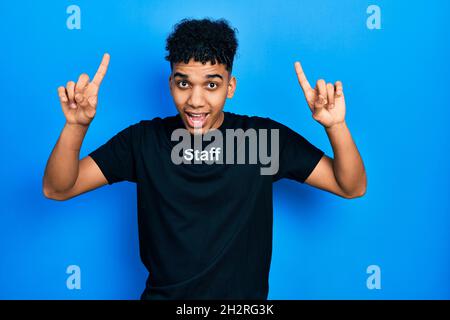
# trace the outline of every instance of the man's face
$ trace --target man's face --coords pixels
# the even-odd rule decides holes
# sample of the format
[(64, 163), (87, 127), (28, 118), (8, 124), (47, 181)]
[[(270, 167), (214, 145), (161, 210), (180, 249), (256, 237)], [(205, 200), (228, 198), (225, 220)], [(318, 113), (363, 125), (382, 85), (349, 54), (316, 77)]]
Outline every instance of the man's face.
[(195, 134), (205, 133), (209, 130), (219, 127), (223, 121), (223, 110), (226, 98), (232, 98), (236, 87), (236, 80), (234, 76), (230, 76), (224, 64), (217, 63), (213, 65), (208, 61), (205, 65), (192, 59), (186, 64), (182, 62), (174, 64), (172, 72), (169, 78), (170, 91), (177, 109), (186, 127), (191, 133)]

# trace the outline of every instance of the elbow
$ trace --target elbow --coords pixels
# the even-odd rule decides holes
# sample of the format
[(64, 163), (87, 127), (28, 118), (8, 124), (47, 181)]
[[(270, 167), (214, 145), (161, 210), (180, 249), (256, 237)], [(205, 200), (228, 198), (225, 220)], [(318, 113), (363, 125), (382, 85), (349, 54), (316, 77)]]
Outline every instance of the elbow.
[(64, 201), (68, 199), (62, 194), (54, 191), (49, 188), (44, 186), (42, 190), (43, 194), (44, 197), (51, 200), (62, 201)]
[(341, 194), (341, 197), (347, 199), (353, 199), (363, 197), (365, 195), (366, 191), (365, 190), (363, 191), (352, 193), (345, 193)]
[(344, 197), (347, 199), (353, 199), (363, 197), (366, 193), (366, 187), (363, 188), (365, 189), (362, 189), (357, 192), (350, 194), (346, 194)]
[(45, 174), (42, 180), (42, 193), (45, 198), (52, 200), (63, 201), (68, 199), (66, 196), (66, 192), (61, 192), (54, 189), (49, 182)]
[(56, 200), (56, 193), (53, 192), (46, 188), (43, 188), (42, 191), (44, 197), (51, 200)]
[(366, 194), (367, 188), (367, 180), (365, 180), (363, 186), (356, 190), (356, 191), (349, 193), (343, 192), (342, 197), (348, 199), (353, 199), (362, 197)]

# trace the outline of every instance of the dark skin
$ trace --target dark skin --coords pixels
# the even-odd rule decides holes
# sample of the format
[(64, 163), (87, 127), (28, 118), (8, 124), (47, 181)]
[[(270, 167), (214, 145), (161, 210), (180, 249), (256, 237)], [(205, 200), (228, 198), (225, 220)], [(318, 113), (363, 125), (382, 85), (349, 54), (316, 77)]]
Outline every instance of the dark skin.
[[(89, 81), (87, 74), (80, 75), (77, 83), (69, 81), (66, 87), (59, 87), (58, 92), (66, 123), (47, 163), (43, 181), (43, 193), (47, 198), (57, 200), (67, 200), (76, 196), (107, 184), (107, 180), (100, 169), (91, 157), (87, 156), (79, 161), (79, 154), (83, 140), (90, 124), (96, 113), (98, 91), (109, 65), (110, 56), (106, 53), (92, 81)], [(294, 65), (298, 79), (313, 117), (318, 122), (323, 125), (333, 148), (334, 159), (324, 155), (305, 182), (310, 185), (345, 198), (361, 197), (365, 194), (367, 181), (363, 162), (345, 122), (345, 103), (342, 84), (339, 80), (335, 85), (326, 82), (322, 79), (318, 80), (315, 88), (311, 87), (299, 62)], [(236, 78), (227, 71), (225, 65), (196, 62), (191, 59), (188, 63), (175, 63), (169, 79), (170, 91), (177, 109), (187, 129), (192, 133), (202, 133), (220, 126), (224, 118), (223, 109), (227, 98), (232, 98), (236, 88)], [(205, 116), (192, 119), (193, 114), (201, 114)]]
[[(91, 83), (87, 74), (80, 75), (78, 82), (69, 81), (66, 87), (59, 87), (58, 92), (66, 123), (54, 148), (47, 163), (43, 179), (43, 193), (47, 198), (62, 201), (67, 200), (105, 185), (108, 182), (100, 169), (91, 157), (87, 156), (79, 160), (79, 153), (86, 133), (96, 113), (97, 100), (100, 84), (108, 68), (110, 56), (106, 53)], [(191, 61), (187, 64), (179, 63), (174, 65), (173, 71), (169, 79), (170, 90), (178, 111), (182, 116), (185, 125), (190, 126), (185, 112), (208, 113), (200, 132), (219, 127), (223, 121), (223, 109), (226, 99), (233, 97), (236, 86), (236, 80), (226, 69), (225, 65), (217, 63), (213, 65), (209, 62), (204, 65), (198, 62)], [(186, 80), (185, 84), (177, 84), (182, 87), (176, 87), (178, 80)], [(195, 127), (190, 127), (190, 132), (194, 132)], [(211, 78), (207, 75), (217, 75)], [(181, 74), (174, 77), (176, 72)]]
[[(224, 118), (223, 109), (227, 98), (232, 98), (236, 88), (236, 78), (230, 74), (225, 65), (221, 64), (208, 62), (205, 65), (192, 59), (187, 64), (183, 62), (173, 64), (172, 72), (169, 78), (169, 87), (175, 105), (187, 129), (192, 133), (204, 133), (211, 129), (218, 128), (222, 123)], [(189, 118), (189, 114), (205, 114), (205, 121), (198, 121), (198, 127)]]

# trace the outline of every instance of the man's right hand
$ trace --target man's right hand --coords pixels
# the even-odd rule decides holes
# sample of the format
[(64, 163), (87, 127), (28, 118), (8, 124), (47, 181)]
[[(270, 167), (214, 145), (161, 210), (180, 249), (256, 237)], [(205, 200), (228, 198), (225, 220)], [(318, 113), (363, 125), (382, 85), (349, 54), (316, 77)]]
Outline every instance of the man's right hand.
[(67, 83), (66, 87), (60, 86), (58, 89), (58, 93), (64, 115), (65, 115), (67, 124), (73, 124), (85, 126), (89, 126), (94, 117), (95, 117), (99, 87), (107, 71), (110, 59), (109, 54), (105, 53), (101, 63), (91, 83), (89, 77), (86, 73), (80, 75), (77, 83), (70, 81)]

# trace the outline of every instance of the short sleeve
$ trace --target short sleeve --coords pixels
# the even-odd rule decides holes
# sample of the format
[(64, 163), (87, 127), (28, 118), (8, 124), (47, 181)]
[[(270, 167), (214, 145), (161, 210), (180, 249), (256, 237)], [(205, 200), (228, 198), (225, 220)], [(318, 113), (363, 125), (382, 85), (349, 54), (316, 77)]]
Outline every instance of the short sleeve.
[(105, 143), (93, 151), (88, 154), (97, 164), (107, 180), (109, 184), (124, 181), (136, 182), (136, 151), (139, 139), (138, 132), (138, 124), (134, 124), (122, 130)]
[(324, 154), (322, 150), (316, 147), (301, 135), (286, 126), (276, 122), (276, 126), (279, 130), (280, 146), (279, 165), (279, 169), (277, 173), (274, 177), (274, 181), (284, 178), (286, 178), (304, 183), (305, 181), (312, 172)]

